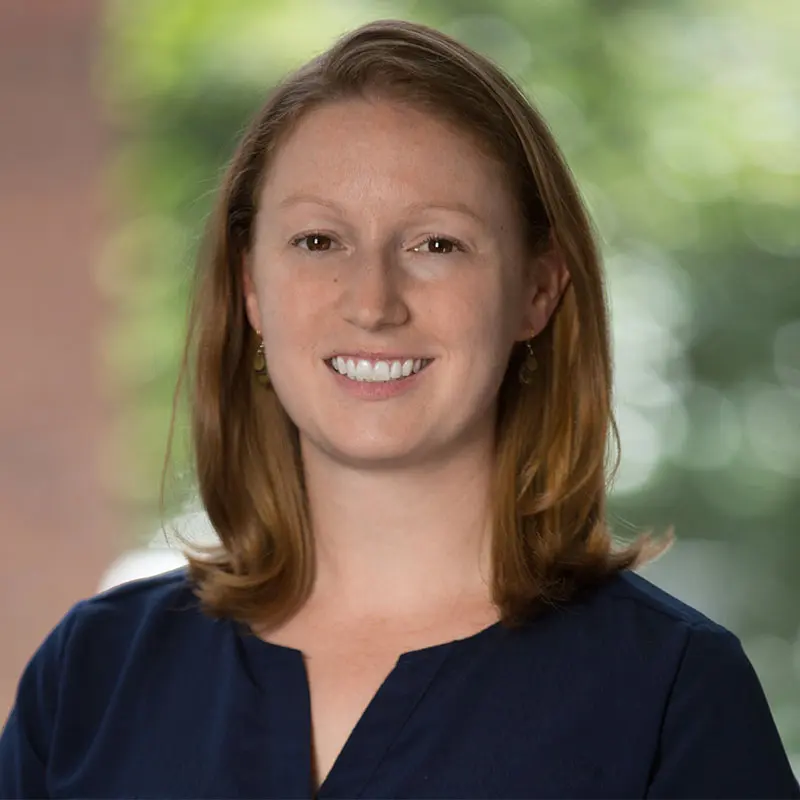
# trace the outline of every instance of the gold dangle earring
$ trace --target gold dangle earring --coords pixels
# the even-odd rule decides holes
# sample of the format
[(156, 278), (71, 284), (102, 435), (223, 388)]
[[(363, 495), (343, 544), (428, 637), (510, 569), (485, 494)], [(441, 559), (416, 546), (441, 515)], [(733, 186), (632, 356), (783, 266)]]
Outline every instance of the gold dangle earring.
[[(270, 378), (268, 373), (265, 355), (263, 338), (262, 338), (255, 355), (253, 366), (256, 378), (260, 385), (266, 388), (270, 385)], [(261, 338), (261, 333), (257, 329), (256, 333)]]
[(538, 365), (533, 346), (533, 339), (528, 339), (525, 344), (527, 351), (526, 356), (519, 369), (519, 379), (522, 384), (529, 385), (533, 382)]

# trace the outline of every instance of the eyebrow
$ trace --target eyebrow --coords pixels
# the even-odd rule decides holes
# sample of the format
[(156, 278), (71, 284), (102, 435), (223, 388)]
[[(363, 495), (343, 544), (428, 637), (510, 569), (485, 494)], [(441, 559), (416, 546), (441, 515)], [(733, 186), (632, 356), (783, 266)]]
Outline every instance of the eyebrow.
[[(466, 204), (459, 202), (446, 203), (436, 202), (418, 202), (407, 207), (406, 212), (410, 215), (428, 210), (441, 210), (459, 213), (468, 216), (483, 226), (487, 224), (484, 219)], [(335, 202), (313, 194), (303, 193), (296, 193), (285, 198), (278, 204), (278, 208), (285, 208), (295, 205), (306, 203), (322, 205), (333, 210), (342, 216), (346, 216), (344, 208)]]
[(305, 203), (316, 204), (328, 207), (340, 213), (343, 213), (343, 208), (333, 201), (311, 194), (301, 193), (296, 193), (285, 198), (278, 204), (278, 208), (286, 208), (291, 206)]

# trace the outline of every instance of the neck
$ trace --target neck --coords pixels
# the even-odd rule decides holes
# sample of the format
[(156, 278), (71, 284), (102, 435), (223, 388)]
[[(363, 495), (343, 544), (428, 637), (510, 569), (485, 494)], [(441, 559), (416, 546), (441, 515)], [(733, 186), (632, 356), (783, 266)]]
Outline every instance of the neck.
[(306, 481), (315, 541), (317, 572), (313, 598), (343, 614), (402, 618), (459, 605), (491, 604), (490, 560), (491, 526), (492, 441), (476, 443), (457, 459), (449, 458), (437, 463), (392, 470), (347, 467), (310, 448), (304, 448)]

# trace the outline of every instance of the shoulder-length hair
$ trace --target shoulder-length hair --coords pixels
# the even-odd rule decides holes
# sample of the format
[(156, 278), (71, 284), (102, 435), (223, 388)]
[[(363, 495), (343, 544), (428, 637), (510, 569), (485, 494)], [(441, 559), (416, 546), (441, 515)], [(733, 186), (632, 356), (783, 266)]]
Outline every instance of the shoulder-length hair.
[(313, 586), (315, 562), (297, 430), (272, 389), (265, 389), (254, 376), (253, 363), (258, 343), (245, 315), (242, 265), (251, 247), (261, 185), (277, 150), (302, 117), (321, 105), (355, 97), (378, 97), (411, 104), (456, 125), (503, 166), (522, 213), (532, 257), (555, 247), (569, 270), (570, 283), (549, 325), (534, 341), (538, 369), (531, 384), (520, 383), (517, 373), (526, 351), (519, 344), (512, 353), (498, 401), (493, 499), (493, 598), (506, 624), (517, 623), (655, 555), (664, 548), (645, 536), (623, 549), (616, 549), (605, 519), (607, 477), (613, 471), (608, 449), (618, 439), (612, 413), (610, 344), (602, 268), (592, 228), (575, 183), (544, 120), (512, 81), (492, 62), (440, 32), (408, 21), (377, 21), (353, 31), (280, 83), (246, 131), (226, 172), (198, 264), (176, 401), (183, 383), (187, 386), (198, 493), (220, 543), (188, 552), (190, 577), (206, 612), (248, 624), (273, 625), (285, 620), (303, 604)]

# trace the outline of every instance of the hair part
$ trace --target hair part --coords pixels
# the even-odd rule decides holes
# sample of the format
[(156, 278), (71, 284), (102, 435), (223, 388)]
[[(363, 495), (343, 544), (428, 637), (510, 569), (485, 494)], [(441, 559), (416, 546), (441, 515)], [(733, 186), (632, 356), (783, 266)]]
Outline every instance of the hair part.
[(549, 325), (533, 342), (539, 366), (534, 384), (521, 385), (516, 374), (525, 350), (520, 345), (513, 351), (498, 402), (493, 499), (493, 597), (504, 621), (514, 625), (660, 553), (670, 544), (645, 537), (616, 551), (606, 520), (609, 442), (618, 440), (612, 412), (610, 343), (602, 269), (593, 231), (574, 180), (547, 126), (516, 85), (495, 64), (439, 31), (405, 21), (380, 21), (361, 26), (284, 80), (275, 90), (243, 136), (227, 170), (198, 263), (176, 400), (184, 381), (188, 388), (195, 469), (201, 501), (221, 542), (214, 546), (189, 548), (189, 573), (206, 612), (248, 624), (277, 625), (293, 614), (308, 598), (315, 576), (314, 548), (297, 432), (274, 392), (257, 384), (252, 367), (257, 341), (246, 317), (242, 272), (253, 241), (260, 191), (276, 152), (303, 117), (322, 105), (354, 98), (391, 100), (410, 104), (455, 125), (502, 165), (520, 210), (528, 246), (534, 256), (554, 248), (567, 266), (571, 280)]

